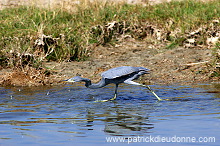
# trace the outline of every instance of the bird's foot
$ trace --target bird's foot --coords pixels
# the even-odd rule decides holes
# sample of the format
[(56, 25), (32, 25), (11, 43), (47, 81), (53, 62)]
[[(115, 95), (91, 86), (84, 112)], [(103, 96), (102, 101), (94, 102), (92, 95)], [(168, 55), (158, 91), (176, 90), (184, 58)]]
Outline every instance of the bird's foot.
[(163, 99), (161, 100), (172, 101), (169, 99)]
[(96, 102), (108, 102), (110, 100), (95, 100), (97, 101), (93, 101)]
[(111, 99), (105, 100), (97, 100), (94, 102), (104, 102), (113, 101), (114, 99), (112, 97)]
[(106, 102), (115, 100), (117, 96), (117, 94), (115, 94), (113, 98), (106, 100), (97, 100), (94, 102)]

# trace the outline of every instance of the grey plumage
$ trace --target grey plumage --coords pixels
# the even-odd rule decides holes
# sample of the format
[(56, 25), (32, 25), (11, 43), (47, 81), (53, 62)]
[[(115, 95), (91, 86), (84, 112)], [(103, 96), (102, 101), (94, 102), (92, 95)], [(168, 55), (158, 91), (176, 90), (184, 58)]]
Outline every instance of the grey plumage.
[(137, 73), (141, 75), (145, 73), (148, 73), (149, 69), (142, 67), (135, 67), (127, 66), (123, 66), (121, 67), (113, 68), (106, 71), (101, 74), (102, 77), (108, 79), (113, 79), (115, 78), (124, 76), (129, 75), (135, 73)]
[(102, 102), (116, 99), (117, 95), (117, 89), (119, 84), (121, 83), (125, 83), (134, 85), (138, 85), (146, 87), (156, 96), (158, 100), (162, 100), (149, 88), (151, 87), (137, 83), (131, 80), (133, 80), (138, 79), (141, 75), (146, 74), (148, 74), (150, 70), (146, 68), (142, 67), (137, 67), (125, 66), (121, 66), (123, 67), (118, 67), (110, 69), (106, 71), (101, 74), (102, 78), (99, 83), (93, 84), (92, 84), (90, 79), (79, 77), (81, 76), (77, 76), (64, 81), (71, 82), (81, 82), (79, 81), (85, 82), (85, 85), (86, 87), (94, 89), (103, 87), (111, 83), (113, 83), (116, 85), (115, 89), (115, 93), (114, 97), (108, 100), (102, 100)]

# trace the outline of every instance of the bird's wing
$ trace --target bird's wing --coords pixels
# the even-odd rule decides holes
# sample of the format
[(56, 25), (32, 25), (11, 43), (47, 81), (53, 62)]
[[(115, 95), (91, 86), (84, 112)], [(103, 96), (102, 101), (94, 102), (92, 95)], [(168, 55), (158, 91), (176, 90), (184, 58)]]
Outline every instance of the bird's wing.
[(108, 79), (112, 79), (123, 76), (131, 74), (135, 72), (143, 71), (147, 71), (146, 72), (150, 70), (143, 67), (135, 67), (127, 66), (123, 66), (121, 67), (113, 68), (106, 71), (101, 74), (102, 77)]

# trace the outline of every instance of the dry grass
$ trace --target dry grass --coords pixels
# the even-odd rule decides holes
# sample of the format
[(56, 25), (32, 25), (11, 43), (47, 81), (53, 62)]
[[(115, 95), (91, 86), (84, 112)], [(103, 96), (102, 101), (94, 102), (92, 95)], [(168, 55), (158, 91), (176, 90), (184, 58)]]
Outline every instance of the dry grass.
[[(36, 82), (42, 84), (46, 84), (46, 75), (43, 77), (44, 72), (42, 63), (46, 61), (79, 61), (86, 60), (93, 52), (93, 46), (110, 44), (114, 45), (123, 41), (123, 38), (130, 37), (140, 40), (148, 39), (153, 40), (156, 44), (164, 43), (168, 44), (165, 48), (171, 49), (178, 46), (191, 47), (195, 47), (204, 46), (212, 48), (219, 43), (220, 31), (219, 33), (220, 4), (219, 0), (212, 1), (208, 3), (187, 0), (182, 2), (173, 2), (154, 5), (144, 4), (146, 5), (131, 5), (123, 2), (119, 3), (103, 1), (95, 1), (91, 3), (89, 0), (83, 0), (77, 1), (71, 0), (67, 0), (60, 3), (56, 3), (46, 8), (42, 8), (31, 6), (23, 6), (15, 8), (10, 8), (0, 11), (0, 39), (1, 37), (0, 45), (2, 48), (0, 51), (0, 66), (14, 68), (16, 72), (23, 72), (24, 76), (29, 76), (28, 80), (32, 80), (31, 74), (41, 74), (42, 76), (40, 81), (35, 78)], [(12, 72), (7, 78), (15, 78)], [(31, 69), (29, 68), (35, 68), (35, 71)], [(32, 1), (34, 5), (36, 1)], [(27, 71), (32, 70), (32, 72)]]
[(22, 69), (20, 68), (13, 69), (13, 71), (11, 72), (6, 72), (1, 76), (0, 77), (1, 79), (0, 84), (4, 86), (34, 86), (49, 85), (53, 85), (53, 84), (58, 82), (60, 80), (55, 76), (51, 75), (50, 72), (49, 72), (45, 69), (44, 68), (38, 69), (32, 67), (26, 66), (26, 67)]

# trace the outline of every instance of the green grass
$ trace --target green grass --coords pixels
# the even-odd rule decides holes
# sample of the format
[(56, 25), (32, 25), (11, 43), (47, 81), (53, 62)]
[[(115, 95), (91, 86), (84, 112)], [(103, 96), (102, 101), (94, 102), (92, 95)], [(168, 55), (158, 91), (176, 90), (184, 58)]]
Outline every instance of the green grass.
[(157, 20), (158, 22), (162, 24), (167, 22), (167, 20), (172, 20), (174, 23), (173, 28), (178, 27), (182, 29), (183, 31), (186, 30), (192, 29), (196, 27), (201, 24), (206, 23), (211, 20), (219, 18), (220, 13), (219, 3), (220, 1), (210, 2), (211, 3), (206, 3), (191, 1), (186, 1), (182, 2), (175, 2), (167, 3), (162, 5), (158, 5), (153, 8), (153, 11), (148, 11), (149, 19), (152, 19), (153, 21)]
[[(103, 4), (98, 3), (79, 6), (75, 8), (76, 12), (69, 12), (61, 8), (59, 9), (46, 9), (34, 7), (28, 7), (8, 8), (0, 11), (0, 37), (1, 39), (0, 44), (1, 48), (0, 52), (1, 58), (0, 57), (1, 64), (5, 64), (5, 62), (11, 62), (4, 59), (10, 57), (15, 60), (20, 60), (15, 54), (26, 54), (24, 53), (34, 54), (34, 62), (39, 64), (44, 60), (50, 61), (51, 60), (57, 61), (70, 60), (85, 60), (92, 51), (92, 46), (95, 44), (105, 44), (114, 41), (115, 36), (124, 33), (132, 34), (134, 27), (140, 27), (147, 22), (153, 25), (158, 26), (166, 30), (171, 31), (179, 28), (182, 34), (189, 31), (197, 28), (202, 25), (207, 24), (212, 20), (220, 18), (220, 1), (218, 0), (212, 2), (206, 3), (191, 1), (186, 0), (182, 2), (174, 2), (155, 5), (148, 5), (144, 7), (140, 5), (116, 4), (107, 3)], [(57, 40), (51, 44), (46, 41), (46, 45), (43, 47), (36, 47), (35, 42), (41, 33)], [(120, 25), (117, 29), (111, 30), (103, 30), (105, 25), (114, 21), (121, 23), (126, 22), (126, 26)], [(180, 38), (172, 39), (171, 47), (178, 45)], [(172, 25), (167, 26), (167, 21), (173, 21)], [(42, 58), (42, 54), (46, 54), (44, 59)], [(93, 30), (94, 26), (100, 26), (100, 28), (97, 27)]]

